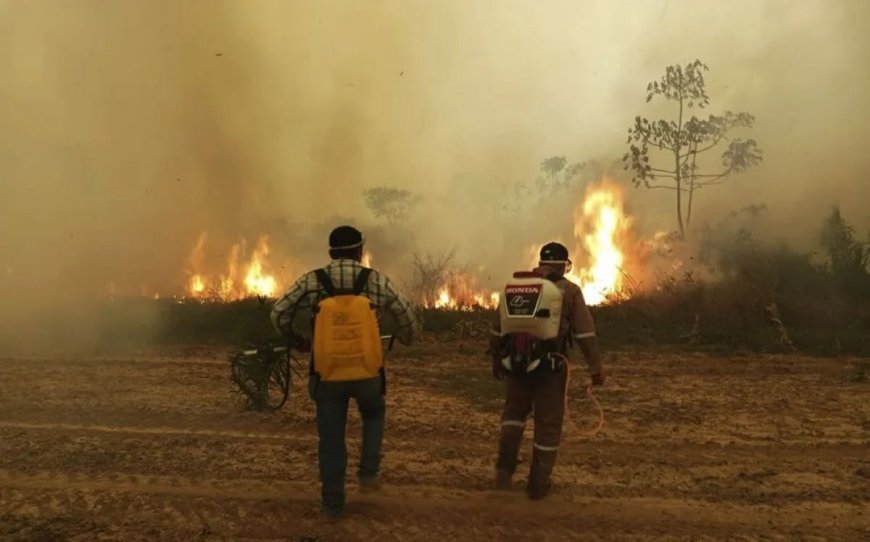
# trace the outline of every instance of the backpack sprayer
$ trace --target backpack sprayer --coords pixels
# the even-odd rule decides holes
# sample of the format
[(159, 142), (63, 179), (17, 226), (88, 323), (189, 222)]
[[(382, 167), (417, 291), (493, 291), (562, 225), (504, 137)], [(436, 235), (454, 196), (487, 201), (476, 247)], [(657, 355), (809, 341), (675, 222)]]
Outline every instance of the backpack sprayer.
[[(320, 299), (312, 316), (313, 336), (311, 341), (294, 332), (280, 345), (270, 341), (240, 350), (230, 355), (231, 379), (249, 408), (255, 410), (277, 410), (284, 405), (290, 394), (292, 378), (294, 374), (300, 379), (308, 373), (310, 395), (325, 371), (326, 380), (354, 379), (369, 376), (366, 371), (383, 374), (383, 352), (381, 341), (388, 340), (387, 350), (391, 350), (395, 340), (395, 335), (380, 335), (371, 302), (360, 294), (370, 275), (370, 269), (363, 269), (356, 278), (352, 290), (338, 291), (324, 269), (316, 270), (318, 280), (326, 292), (326, 296)], [(319, 352), (315, 360), (313, 353), (307, 371), (302, 361), (293, 354), (294, 349), (301, 352)], [(358, 338), (363, 348), (360, 356), (353, 351), (357, 344), (353, 344), (350, 351), (345, 347), (349, 334)], [(266, 307), (266, 297), (258, 297), (261, 307)], [(363, 358), (363, 366), (357, 367), (358, 358)], [(337, 342), (336, 337), (343, 337)]]
[(505, 287), (503, 301), (499, 306), (499, 313), (502, 339), (500, 355), (501, 368), (509, 375), (519, 376), (542, 370), (566, 370), (566, 382), (564, 396), (566, 419), (577, 437), (592, 437), (600, 431), (604, 423), (603, 409), (593, 392), (591, 384), (586, 387), (586, 394), (598, 410), (598, 420), (592, 429), (583, 431), (578, 428), (568, 413), (568, 387), (570, 383), (570, 367), (568, 358), (564, 354), (568, 345), (567, 337), (560, 337), (561, 315), (564, 298), (563, 291), (554, 283), (559, 276), (543, 276), (534, 272), (517, 272)]

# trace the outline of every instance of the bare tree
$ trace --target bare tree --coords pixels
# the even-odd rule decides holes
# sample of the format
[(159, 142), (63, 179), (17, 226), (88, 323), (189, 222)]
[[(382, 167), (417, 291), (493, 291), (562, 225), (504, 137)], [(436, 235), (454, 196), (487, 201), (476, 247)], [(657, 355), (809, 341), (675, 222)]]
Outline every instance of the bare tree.
[(554, 156), (541, 161), (541, 171), (547, 174), (551, 187), (554, 188), (560, 185), (559, 175), (565, 168), (567, 164), (567, 159), (563, 156)]
[[(702, 188), (723, 183), (731, 173), (740, 173), (762, 161), (762, 153), (754, 139), (729, 138), (729, 132), (735, 128), (752, 128), (755, 119), (750, 113), (725, 111), (722, 115), (710, 115), (705, 119), (687, 115), (692, 107), (705, 108), (709, 103), (703, 73), (709, 70), (701, 61), (696, 60), (683, 66), (675, 65), (668, 66), (661, 80), (652, 82), (647, 86), (647, 103), (659, 95), (677, 105), (677, 120), (650, 120), (637, 115), (634, 125), (628, 129), (629, 152), (623, 156), (624, 168), (633, 170), (635, 186), (643, 185), (651, 189), (663, 189), (675, 191), (677, 216), (680, 236), (683, 237), (692, 217), (692, 205), (695, 192)], [(721, 167), (702, 173), (699, 157), (725, 143), (728, 142), (721, 155)]]
[(569, 163), (564, 156), (552, 156), (542, 161), (540, 165), (541, 172), (545, 174), (545, 177), (539, 177), (535, 182), (539, 195), (543, 197), (550, 197), (561, 193), (566, 190), (573, 190), (591, 181), (600, 179), (607, 169), (607, 165), (595, 160), (591, 160)]
[(455, 254), (455, 248), (446, 253), (434, 254), (428, 252), (424, 255), (417, 252), (413, 253), (413, 280), (411, 287), (417, 298), (424, 305), (430, 305), (434, 303), (438, 296), (437, 292), (439, 287), (443, 286), (449, 274)]

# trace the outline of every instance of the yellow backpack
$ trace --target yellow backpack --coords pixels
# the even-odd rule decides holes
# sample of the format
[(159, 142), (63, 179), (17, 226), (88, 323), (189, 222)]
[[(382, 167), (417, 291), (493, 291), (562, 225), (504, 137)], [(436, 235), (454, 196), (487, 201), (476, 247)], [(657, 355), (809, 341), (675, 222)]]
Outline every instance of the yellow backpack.
[(368, 297), (361, 295), (368, 282), (371, 270), (364, 267), (357, 276), (352, 290), (336, 290), (327, 270), (319, 269), (314, 271), (327, 296), (321, 299), (314, 310), (314, 332), (311, 361), (311, 373), (323, 381), (347, 381), (371, 378), (379, 375), (383, 366), (383, 355), (379, 327), (374, 306)]

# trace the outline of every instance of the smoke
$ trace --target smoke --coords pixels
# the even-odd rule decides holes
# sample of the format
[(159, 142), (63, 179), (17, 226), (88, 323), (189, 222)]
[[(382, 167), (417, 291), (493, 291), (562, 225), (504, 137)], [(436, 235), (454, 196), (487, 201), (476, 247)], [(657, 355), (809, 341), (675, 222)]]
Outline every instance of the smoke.
[[(74, 1), (0, 1), (0, 320), (12, 334), (36, 326), (46, 312), (81, 311), (109, 293), (174, 292), (184, 283), (189, 254), (201, 232), (208, 231), (207, 260), (221, 261), (233, 243), (270, 234), (275, 257), (307, 268), (323, 262), (326, 231), (338, 221), (350, 220), (368, 230), (376, 265), (401, 275), (413, 250), (457, 250), (457, 259), (495, 278), (526, 259), (527, 240), (571, 235), (572, 209), (581, 192), (538, 204), (503, 205), (515, 183), (540, 177), (539, 162), (552, 155), (608, 163), (623, 154), (625, 132), (635, 115), (662, 112), (644, 101), (645, 84), (659, 77), (666, 65), (699, 58), (707, 63), (711, 111), (746, 110), (758, 117), (752, 135), (766, 151), (764, 165), (698, 195), (697, 222), (714, 224), (732, 210), (761, 201), (770, 208), (769, 235), (811, 244), (817, 224), (834, 203), (841, 203), (845, 215), (862, 228), (868, 216), (870, 158), (862, 151), (870, 131), (865, 121), (870, 105), (868, 5), (861, 1), (753, 2), (604, 2), (358, 2)], [(365, 209), (361, 191), (374, 186), (404, 187), (424, 197), (418, 213), (402, 228), (386, 227)], [(630, 188), (628, 206), (645, 232), (674, 229), (673, 203), (664, 194)]]

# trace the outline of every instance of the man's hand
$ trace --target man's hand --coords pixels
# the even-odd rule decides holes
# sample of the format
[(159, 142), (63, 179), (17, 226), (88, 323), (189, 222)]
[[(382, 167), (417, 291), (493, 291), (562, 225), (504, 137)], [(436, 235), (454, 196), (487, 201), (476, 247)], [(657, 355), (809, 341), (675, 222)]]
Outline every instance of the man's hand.
[(603, 372), (599, 373), (596, 373), (591, 376), (592, 384), (594, 386), (599, 386), (604, 384), (605, 382), (605, 377)]

